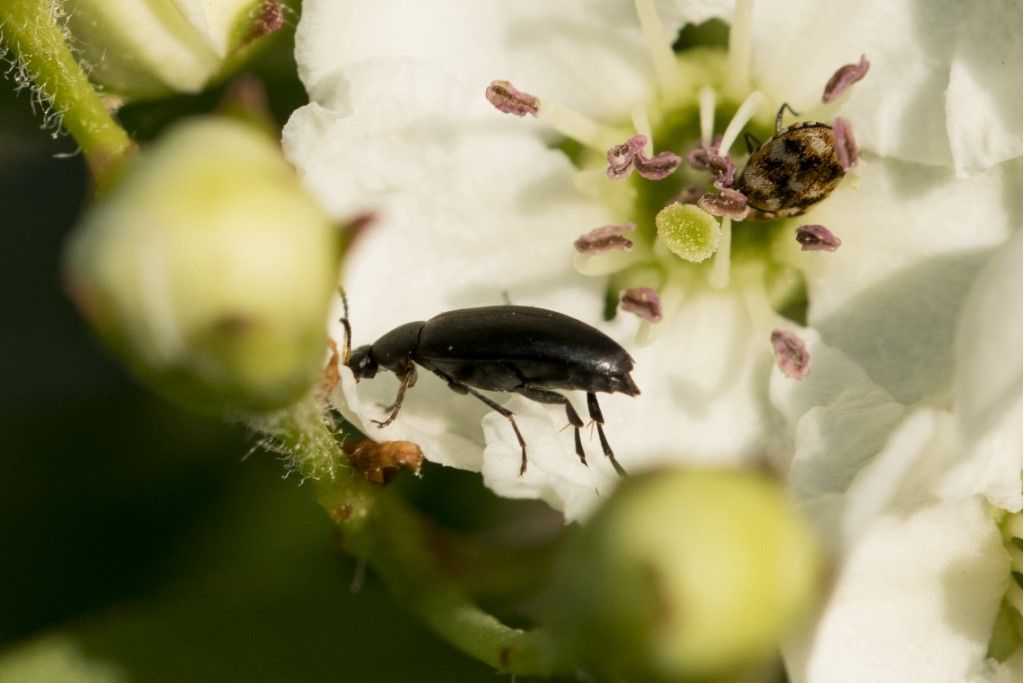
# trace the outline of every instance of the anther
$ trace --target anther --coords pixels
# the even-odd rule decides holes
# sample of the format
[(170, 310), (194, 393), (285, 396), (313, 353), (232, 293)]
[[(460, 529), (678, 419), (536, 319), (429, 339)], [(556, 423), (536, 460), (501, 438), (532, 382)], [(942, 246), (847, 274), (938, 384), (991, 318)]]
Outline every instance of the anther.
[(629, 176), (633, 167), (636, 157), (643, 149), (647, 141), (646, 135), (634, 135), (624, 143), (609, 148), (606, 153), (608, 164), (607, 173), (609, 178), (613, 180), (620, 180)]
[(634, 243), (623, 235), (635, 230), (636, 226), (632, 223), (626, 223), (621, 225), (609, 225), (596, 228), (578, 238), (574, 243), (575, 249), (582, 254), (592, 255), (612, 251), (627, 251), (631, 249)]
[(863, 53), (857, 64), (847, 64), (839, 68), (828, 81), (823, 91), (822, 102), (827, 104), (833, 102), (851, 86), (863, 78), (868, 72), (870, 64)]
[(671, 152), (666, 151), (658, 154), (652, 157), (648, 157), (641, 152), (637, 154), (634, 160), (634, 167), (639, 175), (648, 180), (661, 180), (670, 175), (676, 170), (681, 162), (681, 157)]
[(264, 0), (255, 12), (248, 32), (242, 40), (242, 44), (247, 44), (277, 31), (284, 26), (284, 6), (276, 0)]
[(680, 157), (670, 152), (662, 152), (652, 157), (646, 156), (643, 151), (647, 143), (647, 137), (641, 134), (636, 134), (624, 143), (609, 148), (606, 153), (606, 158), (608, 162), (607, 173), (608, 177), (613, 180), (620, 180), (626, 178), (634, 169), (643, 177), (650, 180), (661, 180), (675, 171), (681, 161)]
[(540, 104), (539, 99), (531, 94), (518, 90), (509, 81), (501, 80), (495, 80), (486, 88), (485, 95), (488, 101), (501, 112), (521, 117), (528, 115), (537, 116)]
[(750, 210), (747, 204), (747, 197), (740, 192), (728, 188), (721, 188), (720, 194), (710, 193), (705, 193), (698, 199), (697, 204), (700, 208), (715, 216), (728, 217), (734, 220), (741, 221), (749, 214)]
[(796, 239), (801, 245), (801, 251), (824, 251), (835, 252), (843, 242), (824, 226), (819, 224), (809, 224), (798, 227), (796, 231)]
[(656, 290), (645, 287), (626, 289), (621, 300), (621, 308), (625, 311), (635, 314), (644, 320), (651, 323), (659, 323), (662, 318), (662, 308), (660, 298)]
[(859, 157), (859, 148), (854, 137), (851, 126), (848, 121), (840, 117), (836, 117), (833, 122), (834, 150), (841, 167), (846, 171), (853, 167), (857, 164)]
[(807, 377), (810, 371), (810, 357), (805, 344), (800, 338), (791, 332), (777, 329), (771, 333), (771, 342), (775, 350), (777, 365), (784, 375), (792, 379), (801, 380)]
[(691, 151), (687, 156), (687, 161), (691, 168), (700, 171), (708, 171), (716, 175), (717, 180), (715, 184), (727, 187), (731, 185), (734, 179), (736, 168), (729, 155), (721, 153), (717, 146), (712, 145), (705, 147), (699, 147)]

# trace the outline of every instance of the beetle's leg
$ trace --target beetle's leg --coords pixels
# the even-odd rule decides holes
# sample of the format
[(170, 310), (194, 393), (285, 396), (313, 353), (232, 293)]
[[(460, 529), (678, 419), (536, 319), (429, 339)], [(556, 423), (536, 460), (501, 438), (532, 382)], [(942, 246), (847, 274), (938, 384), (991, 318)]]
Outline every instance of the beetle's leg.
[(580, 429), (584, 424), (567, 397), (561, 394), (551, 391), (527, 387), (521, 387), (513, 390), (526, 398), (539, 402), (550, 404), (564, 404), (568, 421), (574, 427), (575, 446), (577, 454), (583, 464), (587, 464), (580, 434)]
[(626, 476), (626, 472), (617, 461), (604, 433), (602, 425), (604, 421), (595, 392), (587, 392), (587, 399), (589, 415), (597, 425), (597, 429), (599, 437), (604, 454), (608, 457), (616, 472), (621, 476)]
[(744, 132), (744, 139), (746, 146), (748, 154), (752, 154), (754, 150), (760, 147), (761, 143), (758, 139), (749, 132)]
[(403, 403), (406, 391), (415, 384), (417, 376), (415, 366), (410, 364), (399, 378), (401, 383), (397, 396), (394, 402), (384, 410), (390, 413), (384, 421), (373, 420), (372, 422), (379, 428), (383, 428), (391, 424), (396, 418)]
[(463, 383), (459, 382), (435, 368), (425, 365), (429, 369), (446, 382), (449, 388), (457, 393), (473, 395), (493, 410), (509, 420), (511, 424), (521, 449), (522, 459), (521, 458), (520, 477), (525, 473), (527, 466), (526, 443), (514, 419), (514, 413)]

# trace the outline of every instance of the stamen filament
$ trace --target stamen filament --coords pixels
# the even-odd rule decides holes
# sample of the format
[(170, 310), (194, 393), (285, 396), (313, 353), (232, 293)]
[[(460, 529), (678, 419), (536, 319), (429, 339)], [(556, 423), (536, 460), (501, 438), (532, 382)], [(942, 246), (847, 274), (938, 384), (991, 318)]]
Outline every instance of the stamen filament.
[(752, 21), (753, 0), (736, 0), (733, 18), (729, 34), (728, 57), (728, 68), (727, 72), (734, 94), (751, 89), (750, 69), (751, 65)]
[(698, 96), (699, 102), (701, 141), (701, 145), (706, 148), (711, 146), (713, 138), (714, 116), (716, 101), (716, 92), (709, 86), (705, 85), (700, 91)]
[(649, 251), (640, 244), (636, 244), (633, 250), (627, 251), (610, 251), (594, 254), (575, 253), (573, 257), (573, 265), (577, 272), (586, 276), (604, 276), (621, 271), (645, 259), (650, 257)]
[(664, 26), (657, 14), (652, 0), (635, 0), (635, 7), (653, 63), (658, 84), (663, 94), (670, 95), (676, 92), (679, 88), (679, 73), (675, 55), (671, 48), (672, 42), (666, 34)]
[(760, 110), (767, 102), (765, 95), (759, 91), (753, 91), (745, 99), (736, 112), (723, 134), (719, 149), (720, 153), (727, 155), (731, 145), (735, 142), (743, 128)]
[(620, 142), (626, 136), (622, 132), (601, 124), (586, 116), (574, 110), (563, 105), (542, 100), (538, 110), (537, 117), (543, 120), (558, 132), (590, 148), (603, 154), (610, 147)]
[(730, 277), (732, 220), (728, 217), (724, 217), (721, 224), (721, 234), (718, 249), (715, 254), (707, 278), (709, 284), (716, 289), (724, 289), (729, 285)]
[[(685, 274), (677, 269), (669, 276), (662, 289), (658, 292), (662, 311), (662, 320), (673, 320), (682, 306), (689, 288), (690, 280), (689, 274)], [(634, 341), (637, 347), (645, 347), (654, 342), (663, 332), (665, 325), (658, 323), (652, 323), (643, 319), (639, 326)]]
[(646, 111), (642, 106), (637, 106), (632, 112), (631, 118), (637, 133), (646, 137), (647, 141), (643, 149), (643, 153), (649, 157), (654, 155), (653, 136), (649, 120)]

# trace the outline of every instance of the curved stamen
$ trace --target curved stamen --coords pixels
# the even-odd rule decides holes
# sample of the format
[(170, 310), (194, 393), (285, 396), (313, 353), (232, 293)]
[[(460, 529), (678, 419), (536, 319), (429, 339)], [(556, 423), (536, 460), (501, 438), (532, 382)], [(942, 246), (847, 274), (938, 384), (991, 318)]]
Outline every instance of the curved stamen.
[(508, 81), (502, 80), (494, 80), (485, 91), (486, 99), (501, 112), (521, 117), (528, 114), (541, 119), (561, 134), (593, 149), (603, 152), (614, 143), (616, 139), (621, 139), (621, 133), (611, 128), (604, 126), (584, 115), (560, 104), (540, 99), (532, 94), (519, 90)]
[(746, 125), (767, 102), (767, 98), (759, 91), (754, 91), (747, 96), (738, 109), (723, 134), (719, 149), (721, 153), (728, 154), (730, 148)]
[(863, 78), (868, 72), (870, 64), (863, 53), (857, 64), (847, 64), (839, 68), (828, 81), (824, 89), (821, 101), (826, 104), (831, 103), (839, 97), (851, 86)]
[(840, 164), (845, 172), (857, 164), (859, 157), (859, 148), (853, 135), (852, 128), (847, 120), (837, 116), (833, 121), (834, 149)]
[(700, 91), (698, 96), (701, 139), (701, 145), (706, 148), (711, 146), (713, 137), (714, 119), (714, 114), (716, 102), (716, 92), (709, 86), (705, 85)]
[(741, 92), (750, 89), (751, 48), (752, 44), (752, 20), (753, 0), (737, 0), (729, 33), (728, 56), (728, 75), (733, 92)]
[(679, 87), (679, 74), (675, 56), (672, 47), (672, 40), (667, 35), (663, 24), (658, 16), (652, 0), (635, 0), (635, 7), (652, 61), (659, 86), (663, 93), (667, 95), (675, 93)]

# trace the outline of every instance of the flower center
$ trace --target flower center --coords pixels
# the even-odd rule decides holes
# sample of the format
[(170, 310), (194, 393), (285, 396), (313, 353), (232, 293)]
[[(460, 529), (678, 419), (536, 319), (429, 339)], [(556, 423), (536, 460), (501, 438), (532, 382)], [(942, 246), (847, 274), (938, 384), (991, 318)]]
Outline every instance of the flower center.
[[(686, 29), (674, 44), (658, 17), (652, 0), (633, 0), (654, 69), (656, 95), (632, 109), (630, 121), (608, 126), (544, 98), (520, 91), (505, 81), (494, 81), (486, 96), (502, 112), (540, 117), (567, 139), (561, 146), (579, 170), (577, 186), (607, 207), (616, 225), (598, 227), (577, 239), (574, 265), (581, 274), (608, 278), (606, 317), (614, 317), (620, 308), (642, 317), (638, 340), (654, 338), (649, 327), (672, 314), (672, 304), (696, 288), (755, 287), (773, 311), (802, 324), (808, 301), (802, 272), (773, 258), (778, 239), (798, 240), (807, 250), (834, 251), (842, 242), (823, 226), (802, 226), (797, 232), (786, 220), (828, 195), (857, 158), (856, 144), (847, 124), (802, 124), (782, 130), (783, 106), (774, 122), (767, 97), (750, 86), (751, 0), (738, 0), (726, 48), (720, 40), (703, 43), (693, 37), (712, 30), (713, 24)], [(827, 85), (822, 105), (804, 116), (830, 114), (839, 105), (829, 105), (868, 71), (868, 63), (862, 56), (860, 64), (843, 67)], [(772, 326), (764, 311), (756, 316), (765, 327), (766, 338)], [(733, 161), (749, 154), (745, 167)]]

